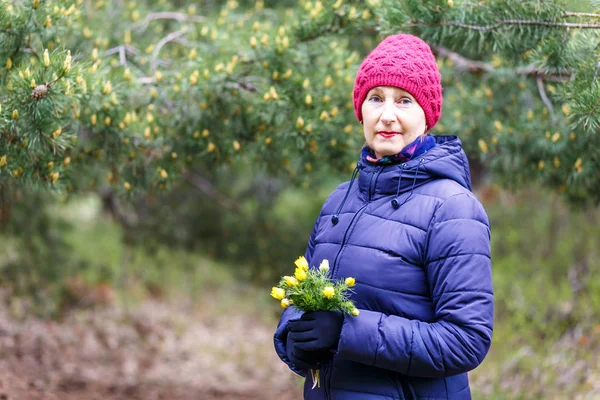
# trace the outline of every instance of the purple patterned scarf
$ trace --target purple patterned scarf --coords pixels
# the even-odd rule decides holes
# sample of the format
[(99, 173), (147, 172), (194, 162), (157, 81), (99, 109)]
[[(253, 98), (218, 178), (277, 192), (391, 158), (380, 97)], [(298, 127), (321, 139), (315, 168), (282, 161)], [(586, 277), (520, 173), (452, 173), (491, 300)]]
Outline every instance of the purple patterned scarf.
[(436, 141), (433, 136), (426, 134), (420, 136), (411, 143), (405, 147), (402, 151), (395, 155), (386, 156), (379, 159), (376, 158), (373, 151), (368, 146), (364, 146), (362, 150), (363, 156), (369, 162), (380, 164), (392, 164), (406, 162), (426, 152), (436, 146)]

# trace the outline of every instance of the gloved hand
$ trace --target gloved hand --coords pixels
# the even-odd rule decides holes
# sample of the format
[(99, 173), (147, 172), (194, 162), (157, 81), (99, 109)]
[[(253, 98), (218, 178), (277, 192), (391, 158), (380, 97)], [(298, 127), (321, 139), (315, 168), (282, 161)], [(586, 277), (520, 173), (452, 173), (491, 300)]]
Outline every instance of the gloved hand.
[(301, 370), (318, 369), (318, 364), (316, 360), (311, 357), (309, 353), (299, 349), (294, 349), (294, 342), (290, 338), (289, 333), (286, 342), (286, 348), (287, 356), (291, 362), (294, 366)]
[(305, 312), (299, 320), (290, 320), (289, 327), (288, 339), (293, 342), (294, 351), (302, 350), (308, 352), (318, 352), (336, 350), (338, 345), (341, 330), (344, 319), (344, 315), (340, 312), (326, 311), (318, 311), (314, 312)]

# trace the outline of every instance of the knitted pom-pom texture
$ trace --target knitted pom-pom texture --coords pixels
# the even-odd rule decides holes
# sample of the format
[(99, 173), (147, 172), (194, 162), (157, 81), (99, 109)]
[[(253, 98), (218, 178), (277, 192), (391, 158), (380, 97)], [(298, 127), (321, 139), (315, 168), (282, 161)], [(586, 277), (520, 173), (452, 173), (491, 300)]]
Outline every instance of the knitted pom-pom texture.
[(441, 76), (434, 56), (428, 44), (419, 38), (408, 34), (399, 34), (386, 37), (363, 61), (358, 70), (354, 87), (353, 98), (356, 117), (362, 122), (361, 107), (370, 89), (379, 86), (394, 86), (405, 90), (412, 94), (424, 111), (428, 130), (432, 128), (440, 118), (442, 106), (442, 95)]

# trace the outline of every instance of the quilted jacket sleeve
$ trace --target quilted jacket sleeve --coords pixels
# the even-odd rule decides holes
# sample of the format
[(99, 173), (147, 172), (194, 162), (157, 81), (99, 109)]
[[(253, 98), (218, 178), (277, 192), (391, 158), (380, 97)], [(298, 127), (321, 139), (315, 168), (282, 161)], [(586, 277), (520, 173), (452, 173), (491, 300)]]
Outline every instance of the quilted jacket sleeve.
[[(286, 346), (287, 336), (289, 331), (287, 326), (289, 321), (293, 318), (300, 318), (302, 312), (298, 310), (293, 306), (291, 306), (283, 311), (274, 336), (274, 341), (275, 349), (280, 359), (288, 365), (292, 371), (302, 376), (306, 376), (306, 371), (301, 370), (291, 363), (287, 356)], [(320, 217), (316, 223), (310, 236), (307, 248), (305, 253), (305, 257), (309, 265), (311, 265), (312, 256), (315, 244), (315, 238)]]
[(359, 317), (345, 318), (337, 354), (343, 358), (417, 377), (441, 377), (463, 373), (475, 368), (482, 362), (490, 347), (493, 327), (493, 295), (491, 271), (489, 221), (483, 208), (472, 193), (462, 193), (449, 198), (437, 209), (429, 228), (425, 269), (430, 286), (431, 297), (435, 311), (435, 322), (423, 322), (361, 309)]

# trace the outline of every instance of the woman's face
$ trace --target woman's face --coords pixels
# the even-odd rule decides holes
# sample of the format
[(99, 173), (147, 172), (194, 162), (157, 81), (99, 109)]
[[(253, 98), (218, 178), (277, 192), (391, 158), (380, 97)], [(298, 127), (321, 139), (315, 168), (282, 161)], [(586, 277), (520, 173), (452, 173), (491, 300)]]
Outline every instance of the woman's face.
[(378, 86), (369, 91), (362, 105), (362, 112), (365, 138), (368, 146), (375, 152), (375, 157), (380, 158), (399, 153), (403, 148), (412, 142), (426, 131), (426, 124), (425, 115), (423, 110), (412, 95), (406, 91), (397, 87), (387, 86)]

